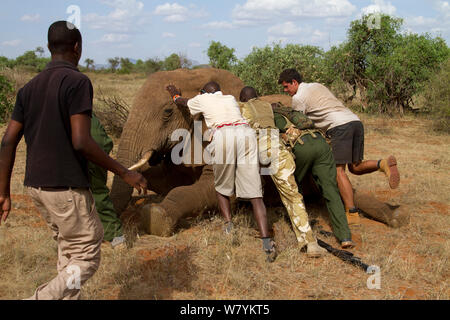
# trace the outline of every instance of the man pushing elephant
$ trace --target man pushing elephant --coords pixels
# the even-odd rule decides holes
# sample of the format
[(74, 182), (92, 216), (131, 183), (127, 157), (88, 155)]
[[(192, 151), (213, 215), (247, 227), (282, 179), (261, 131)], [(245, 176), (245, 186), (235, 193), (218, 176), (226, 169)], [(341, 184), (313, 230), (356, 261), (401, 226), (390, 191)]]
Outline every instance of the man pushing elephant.
[(273, 262), (277, 255), (274, 241), (269, 235), (266, 210), (262, 197), (262, 187), (259, 169), (259, 164), (256, 135), (242, 116), (236, 99), (230, 95), (223, 95), (219, 84), (215, 82), (210, 82), (204, 86), (199, 95), (190, 100), (181, 97), (181, 91), (171, 84), (166, 88), (176, 105), (180, 108), (187, 108), (193, 116), (200, 114), (204, 116), (207, 127), (213, 130), (213, 135), (211, 143), (208, 148), (213, 159), (214, 183), (220, 210), (226, 222), (225, 232), (232, 233), (231, 210), (230, 197), (234, 195), (239, 198), (250, 199), (263, 243), (263, 248), (267, 256), (268, 261)]
[[(279, 135), (275, 123), (271, 104), (267, 102), (257, 99), (257, 94), (255, 89), (251, 87), (246, 87), (241, 91), (240, 98), (241, 103), (240, 106), (242, 114), (256, 132), (258, 140), (260, 158), (267, 156), (277, 163), (277, 165), (271, 177), (275, 185), (286, 208), (299, 244), (300, 248), (307, 246), (307, 255), (311, 257), (318, 257), (326, 253), (326, 250), (320, 247), (317, 243), (310, 226), (302, 195), (298, 191), (298, 187), (295, 180), (294, 174), (296, 167), (294, 160), (290, 152), (283, 145), (279, 143)], [(276, 135), (274, 140), (272, 135)]]

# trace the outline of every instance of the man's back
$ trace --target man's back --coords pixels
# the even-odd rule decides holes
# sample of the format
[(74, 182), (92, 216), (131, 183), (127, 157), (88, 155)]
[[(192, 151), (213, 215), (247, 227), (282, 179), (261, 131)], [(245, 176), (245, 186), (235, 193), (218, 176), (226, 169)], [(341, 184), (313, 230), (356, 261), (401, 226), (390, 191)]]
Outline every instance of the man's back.
[(271, 104), (265, 101), (255, 98), (257, 99), (252, 99), (247, 102), (239, 104), (241, 112), (244, 118), (249, 121), (250, 126), (255, 129), (275, 128), (274, 115)]
[(321, 84), (317, 83), (301, 83), (297, 92), (293, 98), (293, 109), (300, 111), (312, 119), (317, 127), (326, 131), (335, 127), (354, 121), (359, 121), (360, 119), (338, 99), (336, 98), (328, 88)]
[(84, 157), (75, 151), (72, 145), (70, 116), (86, 112), (90, 114), (92, 110), (93, 89), (91, 83), (87, 77), (78, 71), (77, 67), (67, 62), (55, 61), (48, 64), (46, 69), (33, 79), (19, 91), (15, 109), (11, 119), (24, 124), (24, 134), (27, 145), (27, 164), (25, 180), (25, 185), (32, 187), (89, 187), (87, 168), (87, 163)]
[(235, 98), (230, 95), (223, 95), (221, 91), (199, 95), (187, 102), (192, 115), (202, 113), (205, 119), (208, 128), (213, 128), (223, 124), (243, 121), (243, 118), (240, 112), (239, 106)]

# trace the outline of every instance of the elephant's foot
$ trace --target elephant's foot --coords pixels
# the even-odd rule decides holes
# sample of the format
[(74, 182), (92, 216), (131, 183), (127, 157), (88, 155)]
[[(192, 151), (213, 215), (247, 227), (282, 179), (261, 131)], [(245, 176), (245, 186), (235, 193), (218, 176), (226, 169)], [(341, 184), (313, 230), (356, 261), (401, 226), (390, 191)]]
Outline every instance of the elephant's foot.
[(396, 209), (389, 220), (388, 221), (388, 225), (393, 228), (399, 228), (408, 224), (409, 224), (410, 220), (410, 213), (407, 208), (403, 207), (399, 207), (401, 208)]
[(362, 210), (364, 214), (375, 220), (382, 222), (393, 228), (399, 228), (409, 223), (409, 219), (410, 215), (407, 209), (403, 207), (398, 208), (390, 206), (380, 201), (371, 195), (355, 191), (355, 203), (358, 208)]
[(173, 220), (169, 215), (165, 209), (158, 205), (152, 204), (143, 207), (140, 212), (142, 226), (145, 232), (149, 234), (158, 236), (163, 237), (170, 237), (174, 232), (176, 224)]

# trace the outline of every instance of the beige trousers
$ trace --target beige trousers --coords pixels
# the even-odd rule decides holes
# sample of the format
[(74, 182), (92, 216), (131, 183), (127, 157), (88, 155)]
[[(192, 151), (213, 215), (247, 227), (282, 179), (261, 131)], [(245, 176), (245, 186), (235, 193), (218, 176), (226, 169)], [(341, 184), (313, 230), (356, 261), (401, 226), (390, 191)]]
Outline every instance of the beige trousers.
[(37, 288), (33, 296), (28, 300), (75, 300), (80, 299), (80, 290), (82, 285), (96, 273), (100, 263), (101, 244), (103, 239), (103, 228), (95, 207), (95, 202), (89, 189), (71, 189), (67, 191), (50, 192), (34, 188), (28, 188), (28, 192), (37, 208), (53, 232), (53, 236), (58, 244), (58, 260), (57, 267), (58, 275), (51, 281)]

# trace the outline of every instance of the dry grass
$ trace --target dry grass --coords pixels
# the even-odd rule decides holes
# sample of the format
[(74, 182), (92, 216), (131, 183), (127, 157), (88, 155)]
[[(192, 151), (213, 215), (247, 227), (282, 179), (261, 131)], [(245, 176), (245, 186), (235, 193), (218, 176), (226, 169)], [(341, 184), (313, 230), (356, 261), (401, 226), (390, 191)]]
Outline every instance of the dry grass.
[[(186, 221), (175, 237), (164, 239), (142, 235), (138, 238), (134, 208), (130, 206), (127, 218), (127, 233), (131, 239), (135, 238), (133, 249), (115, 251), (104, 245), (101, 268), (83, 288), (83, 298), (88, 299), (365, 299), (449, 299), (450, 213), (450, 136), (436, 134), (429, 130), (430, 121), (413, 118), (391, 119), (361, 115), (366, 128), (366, 159), (378, 159), (395, 153), (403, 176), (399, 190), (390, 190), (383, 175), (379, 173), (360, 177), (350, 177), (356, 189), (374, 193), (381, 200), (406, 207), (411, 213), (411, 224), (400, 229), (391, 229), (380, 223), (363, 218), (363, 225), (352, 230), (359, 247), (352, 251), (364, 261), (381, 267), (381, 290), (368, 290), (366, 284), (369, 275), (329, 255), (321, 259), (309, 259), (297, 248), (294, 235), (285, 219), (282, 208), (270, 208), (270, 218), (281, 253), (274, 264), (266, 263), (261, 242), (258, 238), (250, 210), (244, 206), (238, 209), (234, 219), (237, 229), (237, 243), (223, 235), (221, 218), (213, 213)], [(18, 150), (12, 186), (15, 206), (7, 225), (0, 228), (0, 299), (20, 299), (31, 295), (38, 285), (51, 279), (56, 272), (56, 247), (49, 231), (28, 199), (22, 195), (25, 151), (23, 142)], [(94, 86), (113, 96), (121, 92), (121, 98), (131, 105), (133, 95), (142, 83), (142, 79), (129, 76), (94, 75)], [(312, 218), (318, 220), (325, 230), (330, 230), (324, 205), (310, 203), (308, 209)], [(335, 239), (323, 239), (335, 245)]]

